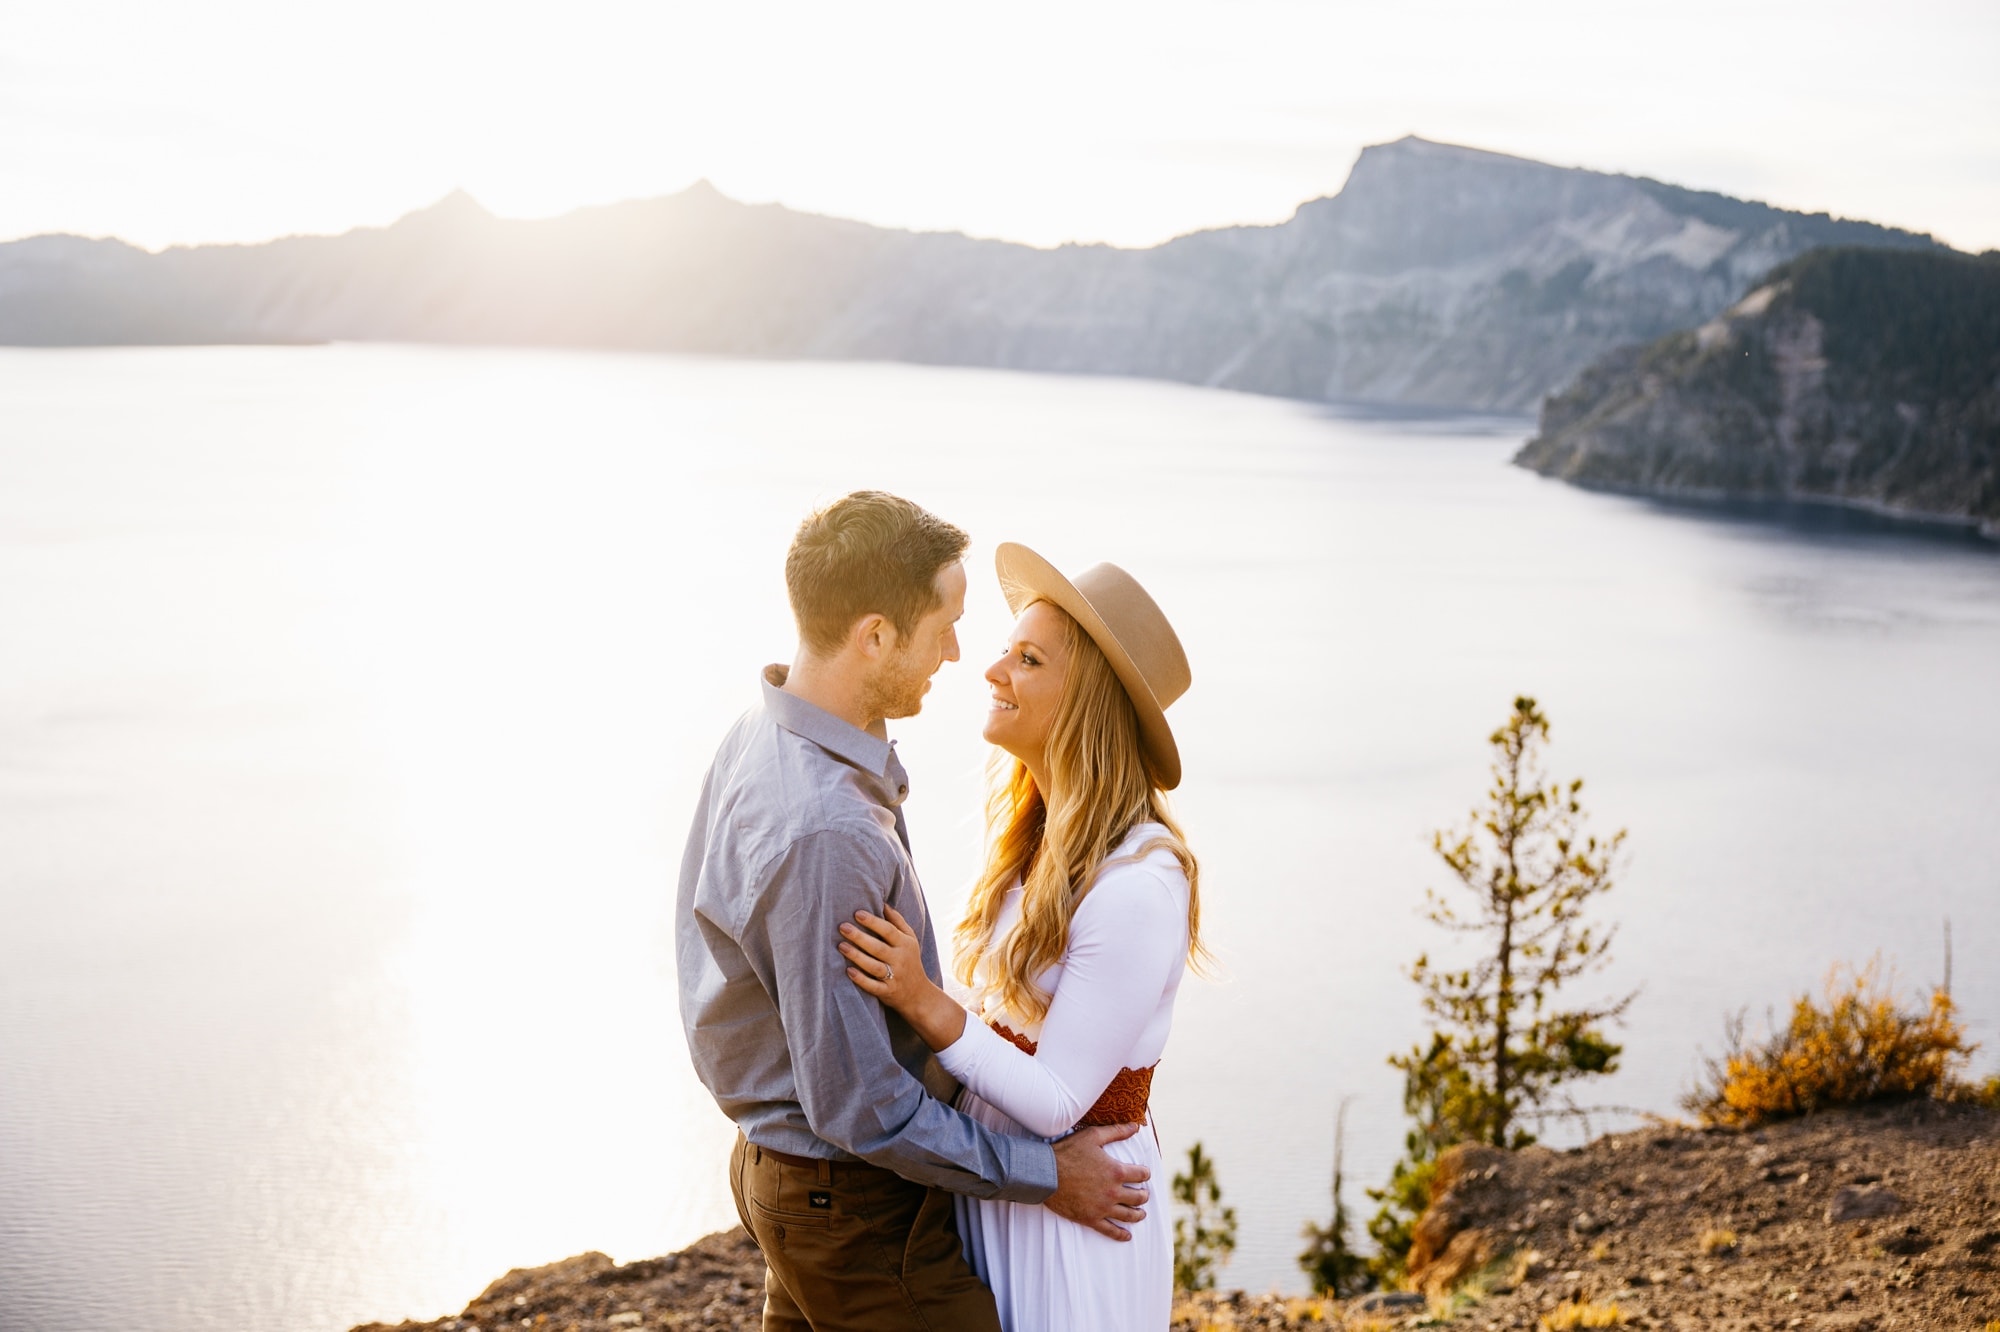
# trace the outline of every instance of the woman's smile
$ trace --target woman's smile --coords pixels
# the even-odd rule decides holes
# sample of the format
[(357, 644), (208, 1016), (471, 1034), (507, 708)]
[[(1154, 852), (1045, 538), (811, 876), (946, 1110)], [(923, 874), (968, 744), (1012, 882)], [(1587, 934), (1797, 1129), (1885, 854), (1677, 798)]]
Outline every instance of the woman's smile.
[(1061, 699), (1067, 658), (1065, 616), (1049, 603), (1037, 601), (1025, 608), (1017, 619), (1005, 650), (984, 674), (990, 690), (989, 709), (983, 730), (983, 738), (1026, 762), (1032, 770), (1040, 767), (1051, 724)]

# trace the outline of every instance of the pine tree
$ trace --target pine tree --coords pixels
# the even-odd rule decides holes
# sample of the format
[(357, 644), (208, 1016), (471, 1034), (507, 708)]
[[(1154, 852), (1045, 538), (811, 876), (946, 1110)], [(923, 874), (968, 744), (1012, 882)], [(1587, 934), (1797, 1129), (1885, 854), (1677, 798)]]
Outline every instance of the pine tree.
[(1410, 969), (1432, 1029), (1430, 1041), (1388, 1061), (1405, 1074), (1405, 1105), (1415, 1123), (1389, 1185), (1369, 1195), (1385, 1204), (1368, 1228), (1382, 1250), (1377, 1271), (1393, 1274), (1409, 1248), (1409, 1228), (1428, 1200), (1428, 1184), (1437, 1152), (1464, 1140), (1515, 1149), (1535, 1141), (1528, 1127), (1556, 1114), (1577, 1112), (1565, 1088), (1577, 1080), (1614, 1071), (1621, 1047), (1604, 1036), (1603, 1026), (1621, 1016), (1632, 996), (1593, 1006), (1557, 1007), (1556, 996), (1569, 982), (1604, 965), (1615, 930), (1598, 931), (1581, 918), (1589, 901), (1610, 889), (1625, 832), (1601, 840), (1585, 832), (1580, 778), (1565, 785), (1548, 781), (1539, 760), (1550, 726), (1532, 698), (1521, 697), (1507, 723), (1491, 735), (1493, 784), (1465, 827), (1434, 833), (1432, 846), (1472, 901), (1428, 891), (1426, 915), (1437, 925), (1479, 939), (1477, 961), (1458, 969), (1436, 965), (1426, 953)]

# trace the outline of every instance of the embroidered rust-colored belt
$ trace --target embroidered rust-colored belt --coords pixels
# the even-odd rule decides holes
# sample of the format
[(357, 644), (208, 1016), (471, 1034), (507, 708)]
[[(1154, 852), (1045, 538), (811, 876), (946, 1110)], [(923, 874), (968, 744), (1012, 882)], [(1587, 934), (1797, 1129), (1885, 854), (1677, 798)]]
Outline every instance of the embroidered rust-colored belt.
[[(1099, 1098), (1079, 1120), (1077, 1127), (1146, 1123), (1151, 1082), (1157, 1065), (1141, 1069), (1123, 1068), (1116, 1073)], [(1039, 1044), (998, 1022), (989, 1022), (989, 1026), (1000, 1035), (1031, 1056), (1036, 1054)]]

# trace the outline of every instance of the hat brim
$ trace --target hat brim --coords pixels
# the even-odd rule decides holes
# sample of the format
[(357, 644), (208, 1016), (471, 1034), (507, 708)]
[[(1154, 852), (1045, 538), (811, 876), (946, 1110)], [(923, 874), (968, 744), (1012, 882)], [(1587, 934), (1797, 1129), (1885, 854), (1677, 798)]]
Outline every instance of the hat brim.
[(1035, 600), (1047, 600), (1071, 616), (1104, 654), (1131, 700), (1137, 715), (1141, 740), (1161, 790), (1176, 789), (1183, 774), (1178, 747), (1163, 708), (1128, 650), (1085, 595), (1052, 564), (1025, 546), (1004, 542), (996, 549), (996, 570), (1009, 610), (1017, 615)]

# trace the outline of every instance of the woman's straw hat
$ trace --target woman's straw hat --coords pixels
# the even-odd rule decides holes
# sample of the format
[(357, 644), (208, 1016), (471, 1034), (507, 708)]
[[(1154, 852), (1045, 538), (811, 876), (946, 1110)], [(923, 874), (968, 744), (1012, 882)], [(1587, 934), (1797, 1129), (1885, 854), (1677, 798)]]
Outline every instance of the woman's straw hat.
[(997, 572), (1009, 609), (1017, 614), (1035, 600), (1047, 600), (1070, 615), (1102, 651), (1135, 705), (1143, 744), (1162, 789), (1175, 789), (1181, 777), (1180, 756), (1163, 711), (1186, 692), (1192, 677), (1182, 645), (1162, 611), (1135, 578), (1114, 564), (1100, 563), (1069, 579), (1029, 548), (1013, 543), (1002, 543), (996, 553)]

